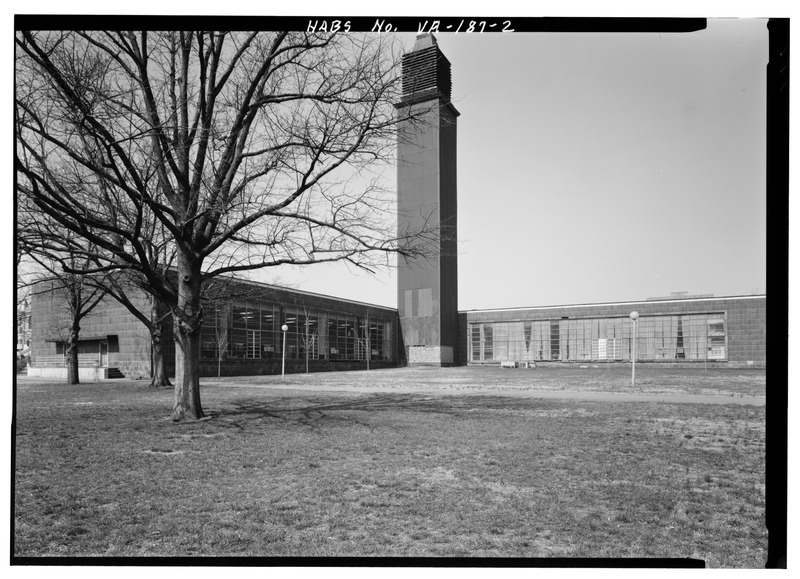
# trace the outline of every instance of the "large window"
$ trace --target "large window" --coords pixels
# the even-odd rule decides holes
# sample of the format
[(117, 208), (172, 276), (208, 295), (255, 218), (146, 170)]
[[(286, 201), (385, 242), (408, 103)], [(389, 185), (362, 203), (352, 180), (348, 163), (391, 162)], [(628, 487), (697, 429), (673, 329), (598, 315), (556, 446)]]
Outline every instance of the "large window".
[(481, 324), (475, 324), (471, 326), (471, 360), (478, 361), (482, 359), (481, 354)]
[(718, 318), (709, 318), (707, 321), (707, 337), (708, 359), (726, 359), (726, 345), (725, 326), (724, 319), (720, 317)]
[(326, 338), (329, 355), (332, 360), (366, 360), (368, 356), (372, 360), (384, 360), (388, 361), (393, 359), (393, 327), (392, 322), (345, 315), (338, 315), (328, 314), (326, 324), (327, 330), (322, 337)]
[(288, 327), (287, 336), (287, 358), (294, 359), (317, 359), (324, 356), (320, 356), (320, 338), (319, 334), (320, 316), (317, 312), (313, 312), (303, 309), (287, 308), (285, 322)]
[(248, 334), (247, 336), (248, 325), (253, 326), (254, 317), (253, 308), (245, 304), (235, 304), (231, 309), (231, 320), (232, 324), (230, 332), (230, 345), (229, 356), (232, 358), (246, 358), (248, 350)]
[(331, 360), (339, 360), (346, 359), (347, 343), (347, 323), (346, 318), (338, 318), (335, 316), (329, 316), (327, 323), (327, 333), (329, 352), (329, 356)]
[(550, 322), (550, 345), (551, 359), (556, 360), (560, 359), (560, 325), (558, 321)]
[(343, 315), (337, 316), (331, 315), (328, 320), (327, 336), (331, 360), (345, 360), (366, 359), (366, 340), (363, 320), (350, 316)]
[[(484, 342), (483, 340), (483, 348), (484, 360), (491, 360), (495, 359), (494, 352), (494, 333), (495, 325), (488, 324), (483, 327)], [(502, 326), (502, 324), (497, 324), (497, 326)]]
[(249, 359), (270, 358), (280, 353), (276, 348), (276, 334), (280, 334), (279, 325), (277, 331), (275, 325), (279, 317), (279, 311), (274, 305), (249, 302), (224, 303), (206, 309), (204, 318), (201, 337), (201, 356), (209, 358), (218, 358), (221, 352), (223, 358), (236, 358)]
[(261, 358), (261, 332), (258, 330), (253, 330), (247, 329), (247, 348), (246, 357), (252, 359)]
[(260, 308), (261, 340), (261, 346), (262, 358), (270, 359), (280, 357), (281, 332), (280, 329), (280, 311), (278, 307), (270, 304), (262, 304)]
[(369, 351), (369, 357), (373, 360), (384, 360), (388, 359), (387, 340), (387, 322), (368, 320), (368, 328), (364, 335), (366, 338), (366, 345)]
[(201, 357), (208, 358), (218, 359), (221, 352), (222, 358), (230, 356), (230, 307), (224, 304), (220, 304), (208, 308), (204, 313), (203, 324), (201, 331)]
[[(627, 316), (614, 318), (563, 319), (471, 324), (469, 334), (470, 360), (474, 362), (507, 361), (599, 361), (630, 360), (632, 349), (632, 323)], [(638, 360), (727, 360), (726, 324), (724, 314), (691, 314), (685, 315), (641, 316), (638, 323), (636, 353)]]
[(282, 355), (284, 334), (280, 327), (287, 324), (286, 341), (286, 358), (297, 360), (324, 360), (329, 358), (333, 360), (376, 360), (394, 360), (394, 324), (389, 321), (309, 309), (299, 306), (281, 308), (277, 305), (248, 300), (208, 306), (205, 313), (201, 337), (201, 353), (203, 357), (216, 359), (221, 351), (224, 358), (253, 359), (280, 359)]

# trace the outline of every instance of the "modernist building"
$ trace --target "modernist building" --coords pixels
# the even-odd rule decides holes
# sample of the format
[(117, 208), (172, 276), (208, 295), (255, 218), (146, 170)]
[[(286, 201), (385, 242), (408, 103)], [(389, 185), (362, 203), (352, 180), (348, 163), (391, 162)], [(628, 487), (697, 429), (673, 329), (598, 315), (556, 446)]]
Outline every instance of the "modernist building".
[[(452, 365), (538, 365), (584, 363), (628, 363), (632, 359), (634, 328), (629, 313), (638, 311), (635, 352), (637, 362), (679, 366), (766, 367), (766, 295), (722, 297), (677, 297), (629, 302), (462, 311), (458, 313), (460, 339), (455, 350)], [(202, 331), (201, 372), (202, 376), (280, 374), (283, 348), (282, 325), (286, 324), (286, 372), (296, 372), (347, 370), (393, 367), (410, 363), (404, 356), (400, 318), (396, 309), (250, 282), (240, 282), (231, 299), (207, 306)], [(79, 351), (81, 378), (110, 377), (144, 378), (150, 375), (150, 338), (146, 328), (127, 309), (108, 297), (81, 324)], [(32, 295), (31, 375), (60, 377), (66, 374), (64, 355), (64, 312), (57, 307), (58, 297), (52, 292), (36, 292)], [(164, 337), (168, 373), (174, 373), (174, 343), (169, 332)]]
[[(677, 296), (636, 302), (609, 303), (467, 311), (460, 314), (462, 341), (459, 359), (471, 365), (511, 363), (630, 362), (634, 351), (637, 361), (678, 365), (709, 364), (734, 367), (743, 366), (765, 367), (766, 361), (766, 295), (728, 297), (685, 297)], [(635, 330), (630, 315), (635, 310), (639, 315)]]
[[(234, 281), (227, 286), (228, 299), (209, 302), (205, 305), (201, 339), (201, 374), (206, 376), (225, 375), (253, 375), (281, 373), (285, 340), (286, 372), (346, 370), (395, 366), (398, 362), (397, 313), (395, 309), (252, 282)], [(150, 336), (145, 326), (127, 309), (108, 296), (81, 323), (79, 350), (79, 373), (82, 378), (113, 377), (143, 378), (151, 374)], [(33, 296), (32, 364), (28, 375), (65, 376), (64, 345), (68, 314), (59, 304), (60, 296), (54, 291), (34, 291)], [(168, 331), (162, 338), (168, 374), (175, 375), (175, 349), (171, 326), (167, 324)], [(141, 309), (147, 311), (147, 299), (143, 294), (132, 296)], [(288, 328), (284, 335), (283, 324)]]
[[(451, 365), (607, 363), (637, 361), (673, 365), (766, 366), (766, 296), (713, 297), (676, 295), (637, 302), (458, 311), (456, 231), (456, 127), (459, 114), (450, 101), (451, 85), (450, 65), (431, 34), (422, 34), (402, 62), (403, 98), (395, 105), (400, 119), (398, 146), (398, 230), (418, 230), (425, 223), (440, 224), (430, 258), (414, 264), (401, 260), (398, 266), (397, 309), (250, 282), (234, 281), (225, 299), (206, 304), (202, 331), (201, 374), (245, 375), (279, 373), (285, 352), (287, 372), (372, 368), (402, 365)], [(109, 297), (81, 325), (80, 359), (85, 375), (143, 377), (150, 373), (150, 337), (143, 324)], [(34, 292), (31, 307), (31, 374), (65, 374), (63, 322), (54, 292)], [(168, 334), (164, 339), (168, 372), (174, 372), (174, 342)], [(634, 310), (640, 314), (635, 330), (629, 314)], [(146, 297), (136, 297), (145, 307)]]

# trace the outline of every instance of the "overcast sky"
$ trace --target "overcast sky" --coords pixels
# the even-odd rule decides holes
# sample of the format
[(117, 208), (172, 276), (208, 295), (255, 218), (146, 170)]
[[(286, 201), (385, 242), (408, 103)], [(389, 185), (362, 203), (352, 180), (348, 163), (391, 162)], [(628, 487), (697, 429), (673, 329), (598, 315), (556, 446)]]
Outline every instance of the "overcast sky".
[[(769, 42), (765, 19), (709, 20), (708, 30), (686, 34), (436, 34), (440, 47), (452, 64), (453, 99), (458, 111), (459, 310), (634, 300), (683, 291), (724, 296), (766, 292), (766, 69)], [(390, 272), (373, 277), (356, 276), (341, 266), (279, 272), (280, 279), (303, 289), (396, 307), (395, 276)], [(402, 36), (410, 50), (415, 33)]]

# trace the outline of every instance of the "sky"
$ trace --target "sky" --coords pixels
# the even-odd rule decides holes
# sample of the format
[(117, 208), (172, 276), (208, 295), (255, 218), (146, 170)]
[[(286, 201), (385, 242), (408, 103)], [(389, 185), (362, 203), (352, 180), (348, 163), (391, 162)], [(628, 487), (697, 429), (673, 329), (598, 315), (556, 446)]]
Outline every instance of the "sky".
[[(707, 30), (686, 34), (565, 34), (545, 33), (437, 34), (438, 44), (452, 65), (453, 102), (461, 114), (458, 121), (459, 306), (461, 310), (639, 300), (680, 291), (721, 296), (766, 293), (766, 74), (768, 34), (764, 18), (711, 19)], [(392, 307), (397, 305), (395, 271), (386, 269), (373, 276), (336, 264), (253, 273), (253, 278), (306, 290)], [(408, 50), (413, 46), (415, 32), (399, 35)], [(393, 168), (386, 169), (390, 184), (394, 183)], [(702, 14), (682, 12), (673, 16)]]
[[(766, 68), (769, 50), (766, 19), (709, 19), (707, 30), (685, 34), (579, 34), (527, 33), (470, 35), (449, 33), (436, 34), (441, 50), (452, 64), (453, 100), (458, 111), (458, 168), (459, 310), (639, 300), (680, 291), (721, 296), (766, 293)], [(339, 265), (272, 272), (280, 281), (305, 290), (396, 307), (396, 279), (392, 270), (364, 276)], [(409, 50), (416, 34), (401, 35)]]

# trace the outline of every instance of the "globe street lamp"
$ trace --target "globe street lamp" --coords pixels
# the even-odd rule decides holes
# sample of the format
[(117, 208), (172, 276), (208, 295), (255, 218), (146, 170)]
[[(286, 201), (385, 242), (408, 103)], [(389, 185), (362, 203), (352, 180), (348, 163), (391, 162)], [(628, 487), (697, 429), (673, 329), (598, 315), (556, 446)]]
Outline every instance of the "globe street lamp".
[(630, 312), (630, 318), (633, 322), (632, 339), (632, 380), (631, 382), (632, 386), (635, 386), (635, 369), (636, 353), (637, 331), (637, 321), (639, 317), (639, 313), (636, 311)]
[(286, 376), (285, 375), (285, 369), (286, 347), (286, 334), (288, 330), (288, 325), (284, 324), (281, 327), (283, 334), (282, 362), (282, 377)]

